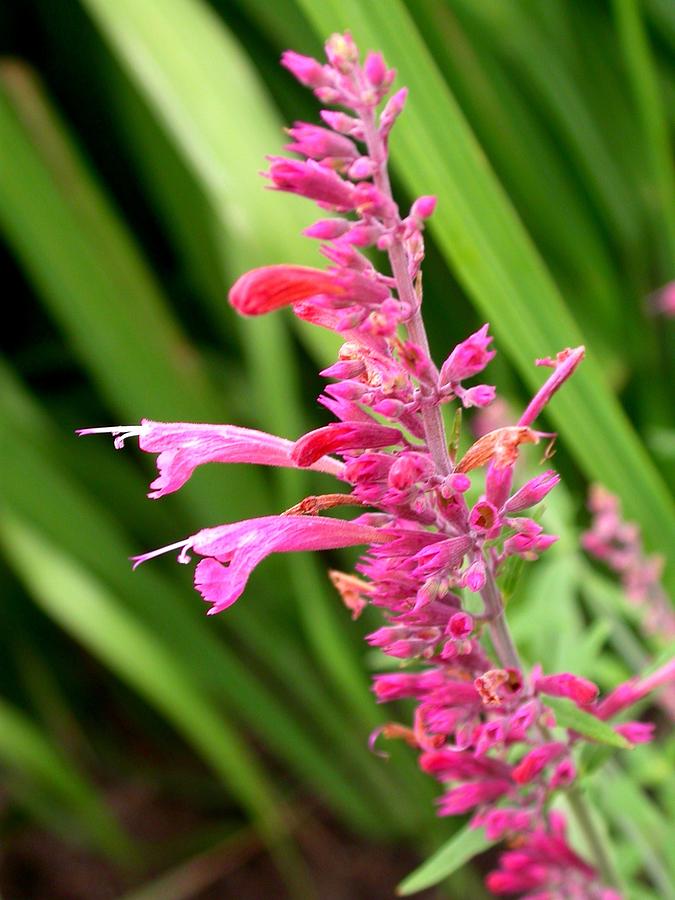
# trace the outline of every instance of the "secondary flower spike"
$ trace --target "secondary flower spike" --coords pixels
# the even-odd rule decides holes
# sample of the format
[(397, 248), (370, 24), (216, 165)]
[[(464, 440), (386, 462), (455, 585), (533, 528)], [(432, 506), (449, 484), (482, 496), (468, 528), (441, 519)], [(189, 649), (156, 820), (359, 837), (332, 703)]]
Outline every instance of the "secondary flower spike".
[[(136, 565), (162, 553), (177, 551), (180, 563), (198, 554), (194, 585), (216, 614), (240, 598), (255, 567), (271, 553), (365, 546), (354, 574), (331, 570), (329, 576), (354, 619), (371, 605), (385, 620), (365, 640), (394, 661), (394, 670), (374, 676), (375, 701), (413, 699), (415, 710), (411, 724), (389, 723), (377, 729), (370, 740), (402, 738), (419, 751), (421, 768), (442, 783), (439, 815), (471, 814), (470, 827), (484, 828), (490, 840), (508, 839), (509, 847), (485, 882), (494, 894), (523, 894), (530, 900), (618, 900), (602, 861), (581, 858), (590, 847), (572, 849), (563, 818), (551, 808), (556, 796), (576, 781), (575, 749), (585, 736), (557, 724), (547, 698), (556, 697), (605, 722), (675, 676), (671, 666), (618, 687), (603, 699), (594, 683), (569, 672), (525, 671), (507, 625), (499, 578), (510, 578), (511, 562), (535, 559), (558, 539), (545, 531), (536, 508), (558, 484), (559, 477), (551, 468), (522, 480), (516, 465), (528, 446), (553, 435), (534, 430), (536, 419), (584, 358), (583, 346), (537, 361), (554, 369), (516, 423), (500, 422), (476, 440), (461, 440), (459, 414), (449, 443), (440, 407), (489, 408), (497, 392), (492, 385), (470, 383), (495, 357), (487, 323), (452, 348), (439, 370), (432, 359), (421, 311), (425, 224), (436, 208), (436, 198), (426, 193), (402, 213), (391, 192), (387, 161), (392, 129), (407, 100), (405, 87), (388, 97), (395, 75), (378, 52), (370, 52), (362, 63), (350, 34), (329, 37), (324, 62), (287, 50), (281, 63), (325, 105), (322, 125), (294, 122), (286, 149), (301, 158), (269, 157), (268, 186), (313, 200), (320, 212), (305, 234), (320, 243), (327, 269), (293, 265), (268, 265), (241, 276), (229, 292), (230, 304), (243, 315), (258, 315), (290, 306), (298, 318), (335, 332), (342, 339), (337, 361), (320, 372), (327, 381), (318, 403), (335, 418), (292, 441), (240, 426), (142, 421), (140, 425), (82, 430), (112, 433), (116, 446), (136, 435), (142, 450), (156, 454), (159, 473), (150, 496), (157, 498), (180, 488), (204, 462), (233, 462), (315, 469), (338, 479), (337, 487), (303, 498), (284, 513), (206, 528), (183, 540), (135, 558)], [(629, 742), (644, 743), (653, 736), (649, 723), (626, 721), (613, 727)], [(336, 509), (361, 513), (348, 520), (321, 514)]]

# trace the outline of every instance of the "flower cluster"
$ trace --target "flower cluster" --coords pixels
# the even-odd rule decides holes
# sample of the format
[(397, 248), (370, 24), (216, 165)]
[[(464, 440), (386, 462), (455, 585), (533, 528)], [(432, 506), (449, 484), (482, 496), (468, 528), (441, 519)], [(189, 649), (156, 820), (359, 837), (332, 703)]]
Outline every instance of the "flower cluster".
[[(177, 543), (136, 558), (136, 564), (169, 550), (179, 550), (178, 561), (188, 563), (190, 551), (200, 556), (194, 583), (214, 613), (225, 609), (241, 595), (251, 570), (269, 553), (366, 545), (355, 574), (331, 571), (331, 579), (355, 619), (368, 604), (381, 609), (387, 622), (366, 639), (406, 667), (374, 677), (377, 701), (413, 698), (417, 704), (412, 727), (389, 725), (383, 736), (402, 736), (421, 751), (420, 766), (446, 786), (439, 802), (440, 815), (473, 814), (473, 825), (485, 828), (489, 839), (517, 839), (487, 883), (495, 894), (524, 893), (530, 900), (557, 897), (615, 898), (597, 870), (568, 847), (561, 815), (549, 812), (550, 796), (575, 781), (572, 745), (582, 737), (557, 726), (546, 697), (562, 697), (605, 720), (644, 694), (643, 682), (630, 682), (619, 696), (599, 701), (595, 684), (569, 673), (524, 672), (505, 623), (497, 576), (511, 557), (533, 560), (555, 541), (529, 513), (557, 485), (558, 475), (549, 469), (514, 489), (514, 470), (522, 446), (553, 437), (534, 428), (542, 409), (584, 358), (582, 346), (536, 362), (553, 370), (515, 425), (496, 428), (476, 440), (460, 458), (445, 436), (441, 406), (454, 401), (465, 407), (486, 407), (496, 396), (492, 385), (466, 383), (481, 373), (494, 356), (487, 324), (456, 346), (439, 369), (432, 361), (420, 311), (424, 224), (434, 211), (435, 197), (422, 196), (402, 216), (392, 196), (387, 169), (389, 134), (406, 101), (406, 90), (395, 92), (378, 113), (395, 77), (378, 53), (369, 53), (362, 64), (350, 35), (333, 35), (326, 44), (327, 63), (287, 51), (281, 62), (323, 102), (348, 111), (322, 110), (323, 127), (295, 122), (288, 148), (302, 159), (270, 157), (270, 187), (308, 197), (331, 216), (317, 220), (305, 233), (321, 241), (327, 269), (282, 264), (260, 268), (241, 277), (230, 291), (230, 302), (243, 315), (259, 315), (289, 305), (300, 318), (339, 333), (344, 341), (337, 361), (321, 373), (329, 382), (319, 400), (337, 420), (292, 441), (236, 426), (143, 421), (139, 426), (87, 429), (80, 433), (112, 431), (116, 446), (137, 435), (141, 449), (156, 454), (159, 473), (149, 496), (156, 498), (181, 488), (198, 465), (210, 462), (240, 462), (314, 469), (334, 475), (344, 487), (340, 493), (309, 497), (285, 513), (205, 529)], [(650, 727), (626, 722), (616, 729), (633, 743), (650, 739)], [(349, 521), (320, 514), (345, 504), (368, 509)], [(386, 253), (390, 271), (376, 269), (366, 249)], [(471, 614), (464, 608), (461, 592), (475, 596)], [(669, 669), (651, 678), (650, 690), (672, 673)], [(491, 654), (481, 639), (490, 633)]]

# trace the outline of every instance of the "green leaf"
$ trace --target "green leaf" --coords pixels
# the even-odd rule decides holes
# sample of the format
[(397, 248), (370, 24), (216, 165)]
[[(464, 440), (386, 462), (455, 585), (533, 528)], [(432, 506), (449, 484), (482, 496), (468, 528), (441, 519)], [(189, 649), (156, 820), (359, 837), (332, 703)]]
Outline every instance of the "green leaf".
[(633, 745), (614, 730), (609, 724), (582, 710), (570, 699), (546, 696), (545, 703), (554, 711), (558, 726), (573, 730), (596, 742), (621, 749), (631, 749)]
[(472, 828), (467, 824), (458, 831), (454, 836), (419, 867), (404, 879), (397, 888), (397, 894), (401, 896), (408, 896), (437, 884), (478, 855), (494, 845), (495, 841), (491, 841), (487, 839), (482, 828)]
[(71, 818), (65, 836), (75, 840), (85, 837), (97, 848), (118, 861), (129, 861), (133, 856), (131, 844), (92, 785), (84, 779), (73, 765), (38, 727), (19, 711), (0, 698), (0, 760), (4, 768), (17, 773), (53, 805), (58, 803), (60, 816), (74, 816), (75, 823)]

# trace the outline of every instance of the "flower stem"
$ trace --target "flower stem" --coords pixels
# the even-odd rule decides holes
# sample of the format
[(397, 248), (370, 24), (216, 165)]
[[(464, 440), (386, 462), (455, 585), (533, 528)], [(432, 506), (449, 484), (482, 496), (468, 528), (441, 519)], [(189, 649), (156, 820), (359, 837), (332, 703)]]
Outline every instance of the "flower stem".
[[(409, 271), (407, 254), (402, 238), (394, 233), (388, 253), (392, 273), (396, 283), (399, 299), (415, 312), (406, 323), (410, 339), (421, 348), (426, 355), (431, 359), (429, 344), (420, 309), (420, 303)], [(439, 406), (434, 404), (423, 405), (420, 411), (428, 449), (440, 475), (449, 475), (452, 467), (448, 452), (444, 425)], [(361, 115), (369, 156), (377, 166), (373, 178), (375, 185), (382, 194), (393, 203), (393, 197), (387, 167), (387, 155), (385, 145), (376, 127), (374, 113), (371, 109), (362, 111)], [(400, 222), (397, 214), (394, 229)]]
[(566, 793), (567, 803), (586, 841), (593, 859), (605, 885), (613, 887), (620, 887), (620, 878), (615, 868), (609, 851), (603, 837), (591, 817), (586, 799), (578, 784), (573, 784)]

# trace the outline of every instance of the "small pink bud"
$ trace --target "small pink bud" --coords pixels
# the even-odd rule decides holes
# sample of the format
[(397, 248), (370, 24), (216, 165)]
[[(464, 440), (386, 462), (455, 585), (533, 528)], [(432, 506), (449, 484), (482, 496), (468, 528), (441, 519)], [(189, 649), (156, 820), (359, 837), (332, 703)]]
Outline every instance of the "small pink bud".
[(359, 120), (344, 113), (332, 110), (321, 110), (320, 115), (323, 120), (329, 127), (342, 134), (348, 135), (358, 140), (364, 140), (363, 127)]
[(458, 384), (455, 388), (455, 392), (460, 399), (465, 408), (477, 407), (481, 408), (487, 406), (492, 403), (496, 396), (496, 390), (494, 386), (488, 385), (478, 385), (468, 389), (460, 389)]
[(358, 60), (358, 50), (349, 32), (342, 33), (344, 34), (335, 33), (330, 36), (326, 42), (325, 47), (325, 52), (330, 64), (336, 68), (341, 74), (349, 74), (352, 70), (354, 65)]
[(470, 478), (466, 474), (460, 473), (456, 473), (445, 478), (441, 486), (441, 495), (447, 499), (454, 493), (465, 493), (471, 486)]
[(375, 165), (369, 156), (361, 156), (353, 162), (349, 168), (347, 173), (349, 177), (354, 180), (359, 180), (368, 178), (372, 176), (375, 170)]
[(654, 723), (645, 723), (634, 721), (620, 724), (615, 727), (615, 730), (628, 741), (633, 744), (649, 743), (653, 739), (655, 727)]
[(478, 593), (484, 588), (486, 581), (486, 572), (484, 564), (482, 560), (477, 560), (471, 564), (464, 574), (462, 582), (463, 586), (474, 593)]
[(384, 137), (388, 134), (396, 120), (403, 110), (408, 94), (408, 89), (404, 87), (395, 93), (389, 100), (385, 106), (380, 117), (380, 127)]
[(427, 219), (434, 213), (437, 202), (437, 198), (432, 195), (426, 195), (418, 198), (413, 204), (410, 212), (411, 216), (420, 219)]
[(515, 493), (511, 497), (504, 506), (504, 511), (509, 513), (518, 512), (533, 506), (540, 502), (560, 481), (560, 477), (552, 470), (549, 470), (544, 473), (529, 481)]
[(330, 83), (332, 73), (328, 69), (313, 58), (299, 54), (293, 51), (288, 50), (283, 53), (281, 57), (281, 64), (290, 71), (293, 76), (304, 85), (313, 88), (324, 86)]
[(458, 612), (453, 615), (448, 622), (447, 633), (453, 637), (459, 639), (468, 637), (471, 633), (473, 629), (473, 619), (468, 613)]
[(534, 780), (545, 767), (553, 760), (560, 756), (566, 750), (566, 745), (559, 742), (551, 742), (535, 748), (526, 754), (520, 762), (512, 771), (512, 778), (519, 784), (526, 784)]
[(386, 65), (381, 53), (372, 52), (368, 53), (364, 62), (364, 70), (366, 77), (371, 84), (376, 87), (382, 84), (387, 73)]
[(305, 236), (322, 240), (332, 240), (341, 236), (351, 227), (351, 222), (342, 218), (320, 219), (302, 232)]
[(567, 758), (557, 765), (551, 778), (550, 786), (553, 788), (563, 788), (569, 786), (574, 780), (576, 776), (576, 770), (572, 761)]
[(441, 388), (470, 377), (482, 371), (495, 355), (495, 351), (487, 349), (492, 340), (487, 334), (489, 325), (485, 324), (481, 329), (456, 346), (441, 368), (439, 383)]

